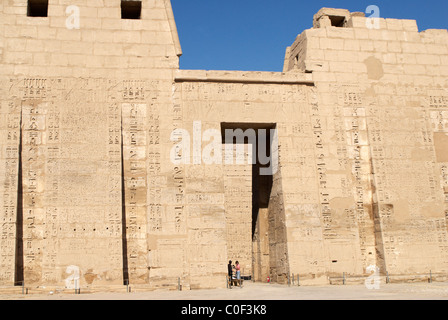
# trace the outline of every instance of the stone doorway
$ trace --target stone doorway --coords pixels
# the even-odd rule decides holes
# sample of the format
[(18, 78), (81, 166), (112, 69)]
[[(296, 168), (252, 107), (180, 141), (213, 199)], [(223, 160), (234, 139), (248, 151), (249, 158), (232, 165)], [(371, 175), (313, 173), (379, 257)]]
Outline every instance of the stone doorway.
[[(275, 272), (275, 234), (276, 229), (273, 225), (273, 213), (278, 210), (269, 210), (273, 178), (273, 174), (268, 172), (273, 163), (266, 163), (267, 159), (263, 157), (263, 153), (268, 157), (273, 154), (271, 150), (272, 136), (272, 130), (276, 130), (276, 124), (244, 123), (221, 123), (223, 141), (224, 169), (225, 202), (228, 257), (232, 262), (239, 261), (242, 268), (242, 276), (263, 282)], [(230, 141), (226, 135), (226, 130), (232, 130), (234, 135)], [(238, 159), (237, 148), (244, 153), (244, 159)], [(231, 160), (226, 150), (233, 150)]]

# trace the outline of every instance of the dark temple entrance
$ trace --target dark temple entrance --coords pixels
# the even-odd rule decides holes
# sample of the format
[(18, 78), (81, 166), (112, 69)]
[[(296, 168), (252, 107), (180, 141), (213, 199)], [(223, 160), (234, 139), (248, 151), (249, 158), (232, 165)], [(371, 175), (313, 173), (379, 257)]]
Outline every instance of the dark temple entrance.
[[(251, 167), (251, 208), (245, 213), (251, 215), (251, 228), (241, 228), (247, 232), (251, 232), (249, 240), (248, 246), (251, 253), (251, 270), (242, 275), (258, 281), (266, 281), (266, 278), (271, 275), (271, 263), (270, 255), (274, 252), (269, 242), (276, 238), (269, 234), (276, 230), (269, 228), (269, 208), (273, 179), (272, 164), (268, 159), (272, 154), (271, 146), (272, 140), (272, 130), (276, 130), (276, 124), (271, 123), (267, 124), (255, 123), (221, 123), (222, 136), (224, 145), (235, 144), (245, 144), (247, 149), (251, 149), (253, 159)], [(226, 207), (226, 215), (231, 213)], [(244, 217), (244, 221), (249, 217)], [(229, 246), (234, 245), (230, 243)]]

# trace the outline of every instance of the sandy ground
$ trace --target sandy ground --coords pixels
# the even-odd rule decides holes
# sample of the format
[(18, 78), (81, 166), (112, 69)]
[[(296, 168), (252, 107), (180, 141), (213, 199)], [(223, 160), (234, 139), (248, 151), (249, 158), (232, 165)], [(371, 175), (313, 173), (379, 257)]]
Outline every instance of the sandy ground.
[(265, 284), (246, 282), (243, 288), (203, 290), (181, 291), (176, 291), (160, 290), (148, 292), (122, 293), (106, 293), (82, 294), (78, 295), (72, 294), (32, 294), (28, 295), (6, 294), (0, 294), (0, 300), (20, 300), (24, 299), (39, 300), (232, 300), (236, 301), (251, 300), (448, 300), (448, 283), (436, 283), (388, 284), (383, 285), (377, 290), (369, 290), (363, 285), (331, 286), (305, 287), (290, 287), (282, 285), (270, 284)]

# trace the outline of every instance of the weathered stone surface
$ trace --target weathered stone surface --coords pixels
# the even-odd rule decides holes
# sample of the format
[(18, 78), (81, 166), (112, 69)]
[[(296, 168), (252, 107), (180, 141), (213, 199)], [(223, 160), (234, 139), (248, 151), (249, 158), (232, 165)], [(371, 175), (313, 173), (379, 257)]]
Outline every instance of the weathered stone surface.
[[(176, 286), (179, 278), (184, 288), (225, 287), (226, 262), (240, 260), (243, 274), (264, 282), (268, 276), (274, 281), (285, 283), (291, 274), (300, 275), (301, 284), (329, 283), (329, 278), (342, 275), (367, 276), (369, 265), (377, 265), (381, 272), (412, 278), (417, 274), (448, 272), (448, 34), (446, 30), (428, 30), (420, 33), (414, 20), (379, 19), (379, 29), (369, 29), (368, 17), (340, 9), (323, 9), (314, 17), (314, 28), (303, 32), (286, 51), (283, 72), (261, 72), (178, 70), (181, 49), (169, 0), (143, 0), (141, 20), (120, 20), (120, 1), (72, 1), (80, 10), (80, 29), (67, 29), (66, 1), (50, 1), (47, 18), (26, 16), (26, 0), (0, 3), (0, 285), (26, 284), (65, 286), (76, 278), (79, 286), (129, 284), (154, 286)], [(237, 150), (238, 142), (226, 142), (221, 135), (227, 129), (274, 131), (266, 143), (279, 160), (268, 176), (259, 174), (266, 164), (231, 163), (225, 149)], [(250, 155), (250, 143), (242, 146), (245, 154)], [(259, 137), (254, 145), (262, 146)]]

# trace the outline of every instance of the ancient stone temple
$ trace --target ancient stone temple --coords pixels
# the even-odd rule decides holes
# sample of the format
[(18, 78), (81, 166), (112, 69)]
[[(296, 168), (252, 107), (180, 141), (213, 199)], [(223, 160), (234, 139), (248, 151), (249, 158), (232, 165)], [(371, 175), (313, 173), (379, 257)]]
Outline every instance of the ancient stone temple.
[[(228, 260), (240, 260), (243, 275), (259, 281), (286, 283), (291, 274), (299, 275), (301, 284), (326, 284), (333, 277), (370, 275), (369, 266), (376, 265), (381, 274), (399, 275), (409, 280), (426, 273), (441, 274), (448, 272), (448, 30), (428, 30), (419, 32), (416, 20), (374, 19), (342, 9), (322, 9), (314, 18), (314, 28), (302, 32), (286, 50), (283, 72), (208, 71), (178, 70), (181, 50), (170, 0), (121, 1), (117, 0), (12, 0), (0, 1), (0, 285), (64, 286), (75, 278), (80, 286), (133, 284), (154, 288), (182, 283), (184, 289), (225, 287)], [(269, 162), (258, 151), (264, 150)], [(224, 138), (233, 131), (232, 139)]]

